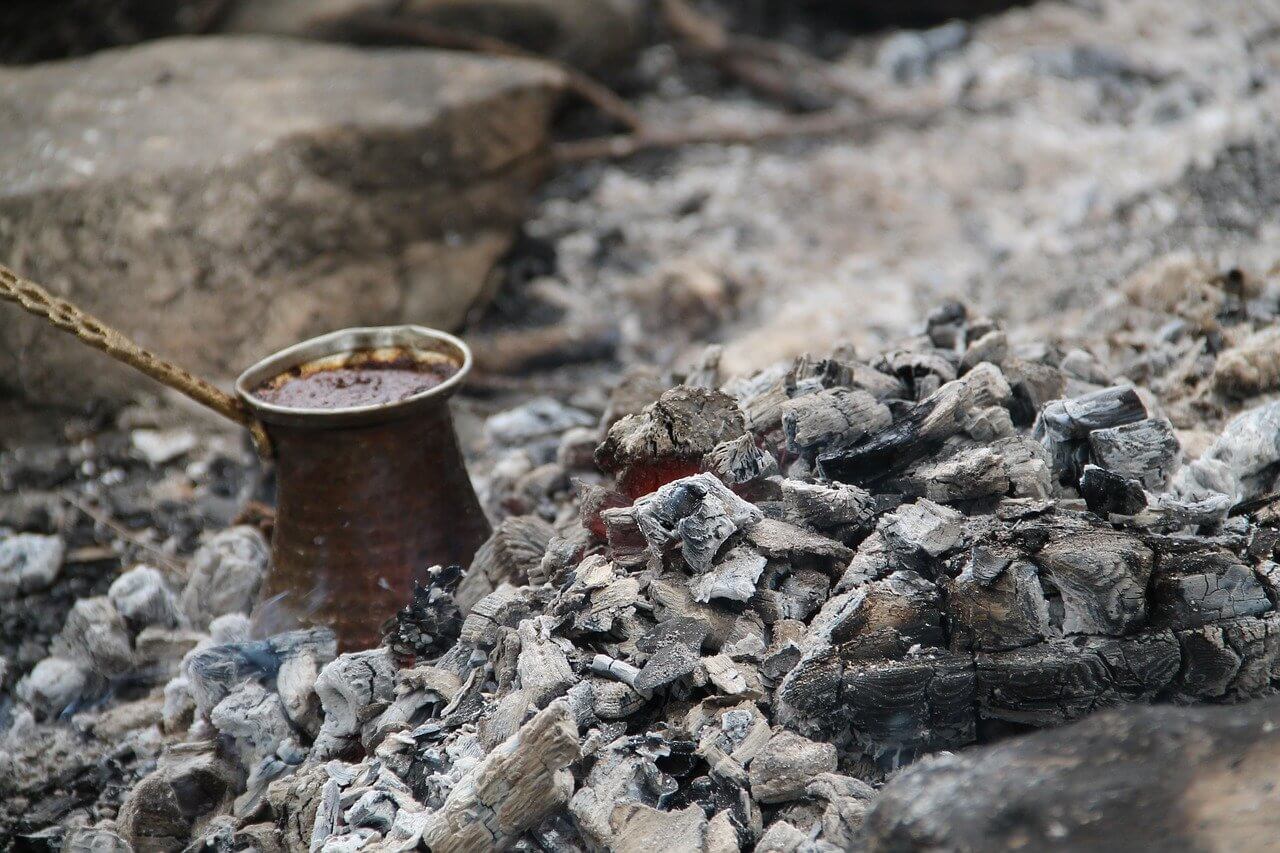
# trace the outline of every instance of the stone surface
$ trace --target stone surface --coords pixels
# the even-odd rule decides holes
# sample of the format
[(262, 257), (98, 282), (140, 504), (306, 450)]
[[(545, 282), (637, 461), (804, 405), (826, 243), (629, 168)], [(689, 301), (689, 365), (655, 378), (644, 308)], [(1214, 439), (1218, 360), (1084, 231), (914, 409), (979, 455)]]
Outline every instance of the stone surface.
[[(254, 37), (166, 40), (71, 61), (0, 73), (0, 258), (194, 371), (225, 380), (270, 351), (333, 328), (400, 321), (455, 327), (475, 301), (538, 176), (547, 120), (561, 78), (541, 65), (420, 50), (363, 50)], [(7, 306), (0, 314), (0, 374), (15, 395), (42, 405), (81, 404), (90, 396), (120, 399), (151, 387), (97, 353)]]
[(1266, 806), (1280, 780), (1280, 735), (1275, 726), (1280, 700), (1271, 699), (1229, 709), (1153, 707), (1109, 712), (1071, 726), (1017, 738), (995, 746), (926, 759), (891, 780), (866, 818), (866, 840), (869, 851), (940, 850), (1167, 850), (1269, 850), (1280, 827), (1280, 815)]

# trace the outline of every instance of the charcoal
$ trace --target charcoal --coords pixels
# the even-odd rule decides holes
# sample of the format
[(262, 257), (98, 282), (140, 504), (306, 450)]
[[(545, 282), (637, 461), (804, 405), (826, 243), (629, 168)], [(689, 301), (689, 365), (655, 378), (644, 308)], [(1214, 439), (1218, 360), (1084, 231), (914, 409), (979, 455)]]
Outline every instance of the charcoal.
[(763, 519), (745, 530), (747, 540), (761, 553), (770, 558), (789, 560), (794, 564), (808, 562), (822, 566), (841, 566), (852, 558), (853, 551), (836, 541), (782, 521), (771, 519)]
[(1008, 383), (995, 365), (981, 363), (963, 377), (946, 383), (914, 407), (901, 419), (871, 435), (848, 450), (837, 450), (819, 455), (818, 461), (824, 475), (837, 481), (862, 485), (896, 474), (909, 465), (935, 452), (951, 436), (964, 433), (976, 438), (1004, 437), (990, 434), (992, 416), (986, 410), (1010, 404), (1011, 392)]
[(454, 599), (454, 593), (462, 576), (462, 567), (454, 565), (447, 567), (433, 567), (429, 572), (431, 578), (426, 587), (415, 583), (411, 601), (384, 626), (384, 642), (400, 661), (431, 660), (448, 650), (457, 641), (462, 625), (462, 615)]
[(960, 572), (947, 586), (952, 642), (956, 648), (996, 651), (1011, 649), (1039, 642), (1051, 635), (1048, 606), (1035, 564), (978, 545), (972, 549)]
[(1270, 491), (1272, 469), (1280, 462), (1280, 401), (1251, 409), (1239, 415), (1226, 425), (1222, 433), (1198, 459), (1178, 471), (1170, 488), (1181, 498), (1195, 500), (1225, 496), (1230, 503), (1239, 503)]
[[(1121, 366), (1052, 344), (1015, 345), (994, 320), (949, 307), (922, 334), (881, 356), (797, 357), (746, 377), (724, 378), (734, 350), (710, 351), (668, 392), (650, 373), (618, 386), (599, 428), (580, 414), (605, 409), (604, 393), (585, 387), (567, 403), (507, 409), (486, 424), (490, 457), (477, 475), (499, 522), (468, 568), (434, 566), (386, 627), (382, 646), (341, 655), (325, 629), (250, 636), (271, 626), (246, 615), (267, 566), (265, 539), (240, 527), (210, 537), (192, 559), (191, 579), (139, 565), (70, 603), (54, 649), (13, 658), (0, 683), (16, 684), (9, 734), (0, 739), (0, 777), (75, 743), (114, 738), (137, 752), (119, 819), (42, 788), (52, 819), (97, 828), (143, 848), (306, 850), (791, 850), (812, 853), (856, 849), (885, 829), (875, 815), (909, 763), (1072, 721), (1125, 703), (1235, 703), (1273, 694), (1280, 685), (1280, 516), (1271, 504), (1280, 470), (1276, 404), (1267, 403), (1228, 420), (1220, 434), (1175, 432), (1171, 426), (1229, 414), (1208, 378), (1212, 351), (1198, 344), (1181, 355), (1196, 383), (1133, 360)], [(54, 527), (67, 545), (52, 590), (78, 565), (82, 530)], [(14, 586), (14, 605), (42, 595), (41, 582)], [(1121, 369), (1153, 389), (1110, 384)], [(585, 452), (608, 427), (594, 457), (604, 470), (591, 471)], [(143, 468), (125, 445), (124, 463)]]
[(154, 568), (147, 566), (137, 566), (114, 581), (108, 591), (108, 597), (129, 625), (137, 632), (146, 627), (172, 627), (177, 625), (179, 616), (176, 599), (164, 577)]
[(588, 427), (594, 423), (594, 418), (586, 412), (571, 407), (549, 397), (539, 397), (508, 411), (490, 417), (486, 422), (485, 431), (486, 437), (491, 443), (507, 446), (527, 445), (542, 439), (558, 440), (561, 434), (574, 427)]
[(1146, 490), (1157, 491), (1164, 488), (1176, 465), (1181, 451), (1180, 445), (1168, 420), (1161, 418), (1148, 418), (1120, 426), (1092, 430), (1089, 434), (1091, 457), (1098, 466), (1121, 476), (1138, 480)]
[(691, 582), (690, 588), (696, 601), (705, 603), (714, 598), (743, 602), (749, 601), (756, 593), (756, 586), (767, 564), (767, 558), (748, 547), (739, 547), (728, 552), (715, 566)]
[(876, 516), (878, 507), (871, 494), (860, 488), (843, 484), (825, 485), (784, 478), (781, 488), (786, 521), (831, 535), (843, 542), (866, 530)]
[(976, 654), (976, 682), (978, 710), (983, 718), (1036, 726), (1049, 726), (1080, 719), (1093, 711), (1125, 702), (1150, 700), (1167, 687), (1178, 674), (1181, 663), (1180, 649), (1172, 632), (1163, 631), (1123, 638), (1082, 638), (1072, 641), (1052, 641), (1017, 650)]
[(665, 483), (697, 472), (703, 456), (723, 442), (738, 438), (746, 432), (744, 417), (733, 398), (719, 391), (681, 386), (665, 392), (638, 415), (628, 415), (611, 426), (604, 441), (596, 450), (595, 459), (602, 470), (619, 475), (623, 491), (635, 498), (648, 493)]
[(1151, 550), (1132, 534), (1082, 524), (1069, 533), (1065, 530), (1037, 552), (1032, 559), (1039, 568), (1042, 583), (1059, 594), (1063, 610), (1062, 631), (1068, 634), (1098, 634), (1118, 636), (1142, 624), (1146, 618), (1148, 605), (1146, 591), (1154, 560)]
[(882, 518), (879, 527), (886, 543), (893, 551), (910, 559), (919, 559), (927, 562), (939, 558), (957, 546), (960, 542), (963, 531), (963, 516), (956, 510), (939, 505), (927, 499), (921, 499), (913, 503), (905, 505)]
[(236, 527), (219, 533), (197, 551), (192, 560), (191, 576), (181, 596), (182, 613), (195, 628), (206, 628), (213, 618), (227, 614), (248, 612), (254, 603), (266, 572), (269, 553), (266, 542), (256, 529), (249, 527)]
[(368, 651), (341, 655), (324, 666), (317, 678), (314, 688), (324, 710), (324, 721), (317, 736), (313, 752), (317, 757), (335, 757), (348, 752), (360, 736), (363, 728), (375, 715), (373, 709), (380, 713), (390, 703), (394, 686), (393, 667), (389, 653), (383, 648)]
[(79, 662), (93, 672), (107, 678), (121, 677), (131, 672), (137, 663), (132, 637), (123, 617), (108, 596), (79, 599), (68, 614), (61, 633), (55, 638), (52, 649), (55, 654)]
[(499, 748), (472, 768), (463, 782), (455, 786), (439, 810), (428, 817), (421, 831), (421, 842), (436, 851), (459, 851), (505, 847), (558, 808), (568, 803), (573, 787), (572, 775), (565, 768), (578, 757), (577, 731), (564, 703), (556, 703), (536, 715)]
[(1031, 427), (1041, 409), (1050, 401), (1060, 399), (1066, 390), (1066, 382), (1062, 371), (1050, 365), (1011, 357), (1001, 362), (1001, 368), (1010, 386), (1011, 392), (1010, 412), (1014, 423), (1020, 427)]
[(1280, 388), (1280, 330), (1270, 328), (1257, 332), (1236, 346), (1220, 354), (1215, 362), (1212, 379), (1215, 389), (1226, 396), (1237, 398), (1247, 398)]
[(1182, 556), (1162, 557), (1152, 583), (1151, 596), (1151, 622), (1177, 629), (1198, 627), (1210, 622), (1224, 621), (1246, 616), (1257, 616), (1272, 610), (1272, 602), (1256, 574), (1229, 552), (1218, 551)]
[(1079, 482), (1079, 491), (1089, 509), (1103, 518), (1107, 518), (1112, 514), (1127, 516), (1135, 515), (1147, 506), (1147, 498), (1140, 482), (1094, 465), (1084, 465)]
[(825, 390), (790, 400), (782, 406), (782, 428), (790, 451), (811, 459), (822, 453), (851, 446), (869, 434), (880, 431), (891, 423), (892, 417), (888, 408), (866, 392), (838, 388)]
[(44, 717), (55, 717), (75, 706), (91, 692), (93, 682), (91, 674), (84, 665), (69, 659), (52, 656), (40, 661), (17, 686), (15, 694)]
[(788, 731), (782, 731), (770, 739), (753, 759), (750, 766), (750, 780), (752, 796), (761, 803), (772, 804), (793, 800), (805, 795), (807, 786), (816, 775), (836, 770), (837, 754), (834, 745), (815, 742)]
[(535, 516), (513, 516), (503, 520), (479, 549), (454, 594), (457, 605), (463, 613), (468, 612), (476, 602), (504, 583), (524, 584), (528, 582), (529, 573), (537, 568), (555, 531), (548, 523)]
[(1147, 419), (1146, 409), (1136, 391), (1130, 385), (1099, 389), (1100, 390), (1074, 398), (1053, 401), (1044, 406), (1035, 425), (1035, 432), (1050, 454), (1055, 476), (1062, 485), (1073, 485), (1078, 482), (1091, 431), (1117, 427)]
[(969, 343), (961, 358), (960, 365), (961, 371), (967, 371), (985, 362), (1001, 366), (1009, 356), (1009, 345), (1006, 333), (1002, 330), (996, 329), (987, 332)]
[(35, 534), (20, 534), (0, 539), (0, 600), (13, 598), (19, 595), (45, 589), (54, 583), (62, 569), (66, 547), (64, 541), (59, 536), (43, 536)]
[(196, 650), (185, 659), (183, 669), (199, 713), (204, 716), (245, 681), (272, 683), (277, 678), (283, 663), (297, 655), (310, 654), (323, 665), (331, 661), (336, 653), (336, 641), (332, 632), (327, 629), (311, 629), (280, 634), (265, 640), (228, 643)]
[(1172, 696), (1183, 701), (1239, 701), (1269, 694), (1280, 667), (1280, 616), (1272, 612), (1262, 617), (1243, 617), (1175, 632), (1182, 652), (1183, 666), (1170, 690)]
[(845, 667), (840, 683), (842, 701), (838, 714), (847, 720), (857, 741), (867, 753), (893, 766), (922, 752), (959, 747), (974, 741), (976, 721), (974, 711), (976, 683), (973, 662), (969, 657), (939, 651), (900, 660), (885, 660), (856, 663)]
[(907, 495), (921, 497), (943, 503), (1005, 495), (1011, 491), (1011, 482), (1004, 463), (1004, 457), (993, 447), (975, 446), (961, 449), (938, 461), (923, 461), (913, 466), (894, 482), (896, 489)]
[(719, 549), (732, 536), (745, 527), (760, 521), (763, 515), (758, 508), (738, 497), (712, 475), (702, 474), (672, 482), (659, 488), (656, 492), (637, 501), (635, 509), (638, 523), (652, 551), (660, 556), (679, 544), (685, 562), (693, 572), (702, 573), (708, 572)]
[(745, 434), (737, 438), (718, 444), (703, 458), (707, 471), (738, 491), (749, 490), (754, 494), (765, 495), (766, 481), (779, 474), (777, 459), (770, 453), (758, 446), (751, 435)]

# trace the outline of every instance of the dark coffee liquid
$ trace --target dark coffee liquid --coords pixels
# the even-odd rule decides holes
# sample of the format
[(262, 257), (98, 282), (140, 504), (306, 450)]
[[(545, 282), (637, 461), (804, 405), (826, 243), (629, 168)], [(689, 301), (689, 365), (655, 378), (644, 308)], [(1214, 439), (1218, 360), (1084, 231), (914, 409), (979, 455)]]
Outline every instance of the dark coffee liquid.
[(273, 379), (255, 389), (254, 396), (272, 405), (302, 409), (335, 409), (388, 404), (400, 401), (436, 387), (454, 374), (457, 370), (446, 365), (426, 365), (406, 367), (403, 362), (384, 365), (369, 363), (354, 367), (338, 367), (297, 375), (284, 374)]

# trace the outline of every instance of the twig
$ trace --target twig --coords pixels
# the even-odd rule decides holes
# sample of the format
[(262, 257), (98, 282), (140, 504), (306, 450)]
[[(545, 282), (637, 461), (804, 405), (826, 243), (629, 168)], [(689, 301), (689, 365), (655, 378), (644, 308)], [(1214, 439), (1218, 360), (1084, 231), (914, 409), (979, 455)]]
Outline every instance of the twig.
[(634, 108), (605, 85), (569, 65), (496, 38), (439, 26), (422, 21), (391, 16), (369, 16), (355, 16), (344, 21), (344, 28), (355, 37), (395, 40), (426, 46), (537, 60), (554, 65), (565, 77), (568, 89), (623, 126), (637, 132), (643, 127), (643, 120)]
[(109, 529), (121, 539), (149, 554), (176, 576), (185, 574), (185, 570), (164, 552), (139, 538), (131, 531), (109, 516), (96, 510), (75, 496), (66, 492), (59, 492), (60, 498), (93, 521)]
[(860, 95), (838, 84), (826, 63), (788, 45), (730, 33), (717, 21), (699, 12), (686, 0), (662, 0), (661, 7), (664, 22), (673, 34), (690, 52), (712, 63), (723, 72), (763, 95), (800, 111), (826, 110), (843, 100), (863, 101)]
[(553, 156), (558, 164), (564, 165), (599, 159), (625, 159), (646, 150), (669, 149), (698, 144), (750, 144), (780, 139), (838, 134), (859, 131), (868, 131), (880, 122), (876, 119), (842, 110), (832, 110), (756, 127), (719, 127), (715, 126), (647, 129), (634, 134), (595, 138), (556, 144), (553, 148)]

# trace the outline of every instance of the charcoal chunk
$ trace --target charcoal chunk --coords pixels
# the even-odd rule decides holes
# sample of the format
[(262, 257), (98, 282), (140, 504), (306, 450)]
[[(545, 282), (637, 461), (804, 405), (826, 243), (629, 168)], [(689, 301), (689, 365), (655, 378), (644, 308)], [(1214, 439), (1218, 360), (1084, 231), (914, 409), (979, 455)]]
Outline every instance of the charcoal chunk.
[(1112, 514), (1131, 516), (1136, 514), (1147, 506), (1146, 494), (1138, 481), (1093, 465), (1087, 465), (1083, 468), (1079, 485), (1080, 492), (1090, 510), (1104, 518)]
[(1037, 726), (1051, 726), (1078, 719), (1098, 709), (1128, 701), (1151, 700), (1175, 679), (1181, 664), (1180, 648), (1172, 632), (1161, 631), (1124, 638), (1094, 637), (1052, 641), (1017, 650), (976, 654), (977, 700), (981, 717)]

